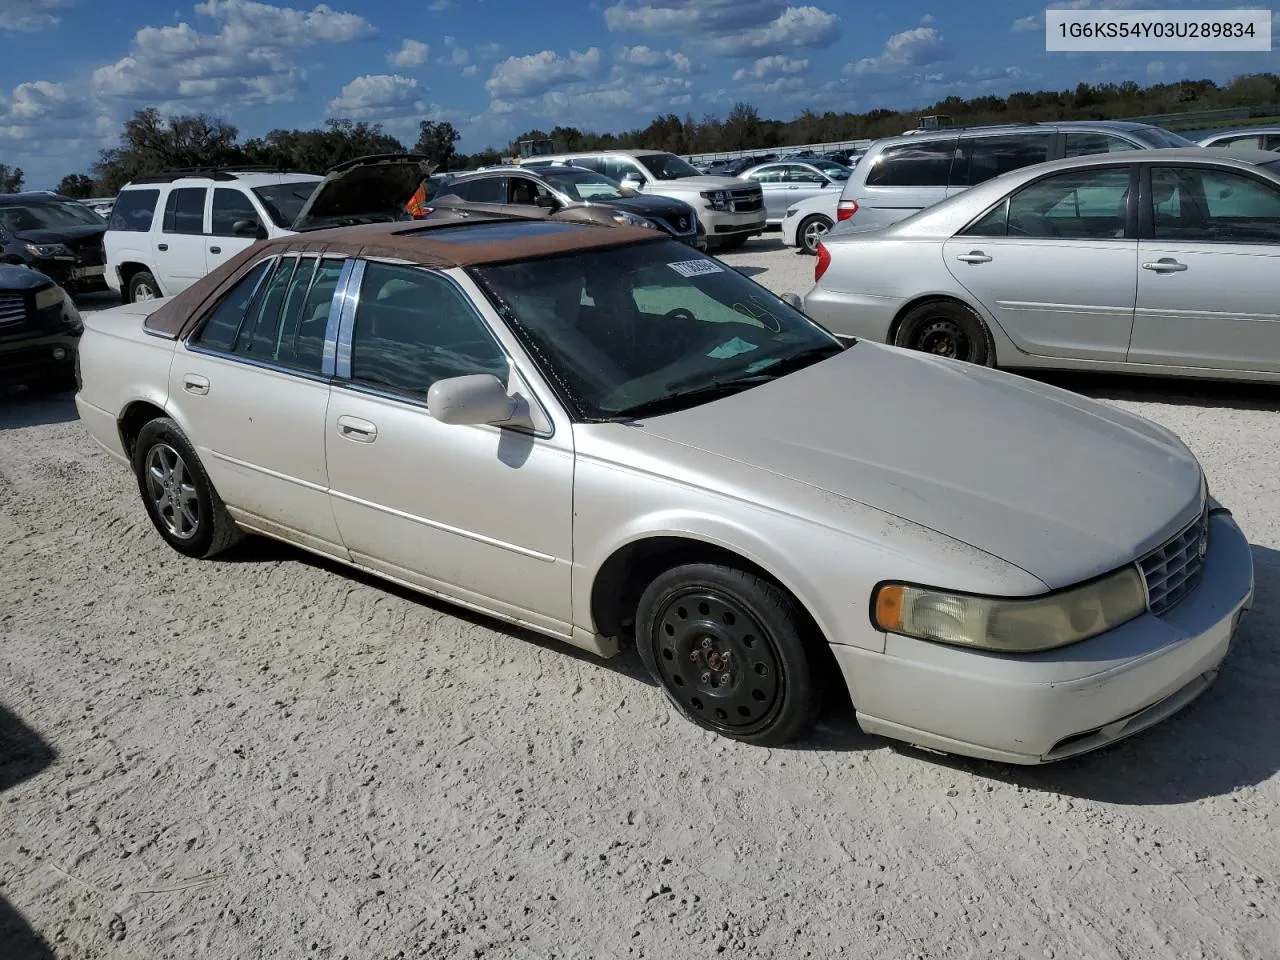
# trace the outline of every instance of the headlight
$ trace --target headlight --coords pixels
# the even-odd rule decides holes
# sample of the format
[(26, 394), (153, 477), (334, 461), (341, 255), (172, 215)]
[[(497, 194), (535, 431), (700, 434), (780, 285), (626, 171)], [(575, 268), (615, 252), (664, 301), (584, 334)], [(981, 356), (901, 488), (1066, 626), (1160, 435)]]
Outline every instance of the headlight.
[(35, 295), (35, 306), (37, 310), (43, 310), (48, 309), (62, 302), (65, 298), (65, 292), (61, 287), (56, 285), (37, 291)]
[(708, 191), (700, 193), (700, 196), (708, 201), (711, 209), (719, 211), (728, 211), (730, 207), (729, 197), (726, 191)]
[(29, 243), (24, 246), (28, 253), (34, 257), (42, 259), (75, 259), (75, 254), (65, 245), (60, 243), (46, 244)]
[(622, 211), (615, 211), (612, 215), (612, 219), (621, 224), (651, 229), (656, 229), (655, 225), (651, 220)]
[(1025, 653), (1061, 647), (1104, 633), (1142, 614), (1146, 609), (1145, 589), (1136, 567), (1131, 566), (1088, 584), (1044, 596), (1026, 599), (983, 597), (949, 593), (929, 588), (890, 583), (879, 586), (872, 600), (873, 621), (879, 630), (944, 643), (1006, 653)]

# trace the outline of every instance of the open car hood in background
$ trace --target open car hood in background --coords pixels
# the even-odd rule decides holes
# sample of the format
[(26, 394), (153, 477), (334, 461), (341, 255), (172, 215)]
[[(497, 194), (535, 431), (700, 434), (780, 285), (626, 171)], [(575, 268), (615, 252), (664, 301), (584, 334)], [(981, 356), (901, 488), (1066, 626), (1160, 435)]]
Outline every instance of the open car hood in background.
[(334, 226), (402, 219), (406, 217), (405, 206), (422, 183), (437, 166), (425, 156), (416, 154), (381, 154), (356, 158), (333, 167), (309, 197), (292, 225), (292, 229), (300, 232)]

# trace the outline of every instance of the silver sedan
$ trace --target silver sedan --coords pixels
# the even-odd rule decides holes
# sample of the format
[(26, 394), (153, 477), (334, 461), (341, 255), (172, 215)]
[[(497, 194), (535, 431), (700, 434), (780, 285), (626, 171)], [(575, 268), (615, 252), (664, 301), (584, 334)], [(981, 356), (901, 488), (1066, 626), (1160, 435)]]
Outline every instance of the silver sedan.
[(766, 223), (775, 226), (781, 224), (786, 215), (787, 208), (796, 203), (824, 193), (832, 193), (834, 203), (852, 171), (840, 164), (824, 159), (769, 162), (749, 169), (740, 174), (740, 178), (757, 182), (761, 185), (766, 209)]
[(1000, 367), (1084, 369), (1280, 381), (1280, 309), (1275, 292), (1280, 269), (1280, 153), (1256, 151), (1228, 155), (1198, 148), (1107, 154), (1056, 161), (1005, 174), (888, 227), (859, 230), (850, 223), (838, 225), (826, 236), (815, 272), (816, 284), (803, 299), (805, 312), (841, 336), (872, 339), (930, 353)]

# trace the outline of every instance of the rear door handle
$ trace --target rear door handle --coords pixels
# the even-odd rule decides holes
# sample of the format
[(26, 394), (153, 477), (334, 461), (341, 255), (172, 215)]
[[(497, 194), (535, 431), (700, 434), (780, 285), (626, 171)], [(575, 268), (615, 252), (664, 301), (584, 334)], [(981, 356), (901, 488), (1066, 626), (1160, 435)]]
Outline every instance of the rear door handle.
[(1177, 261), (1171, 258), (1163, 258), (1153, 262), (1145, 262), (1141, 265), (1143, 269), (1159, 273), (1185, 272), (1188, 268), (1186, 264)]
[(210, 388), (210, 384), (208, 379), (198, 375), (188, 374), (184, 376), (184, 390), (189, 393), (197, 395), (207, 395)]
[(358, 418), (342, 415), (337, 418), (337, 429), (339, 434), (345, 438), (356, 442), (371, 443), (375, 441), (377, 436), (377, 426), (371, 422)]
[(157, 243), (157, 249), (163, 252), (168, 250), (168, 243)]
[(211, 254), (219, 254), (222, 252), (220, 246), (213, 246), (209, 248)]
[(955, 258), (959, 261), (972, 264), (986, 263), (991, 261), (992, 257), (980, 251), (975, 250), (967, 254), (959, 255)]

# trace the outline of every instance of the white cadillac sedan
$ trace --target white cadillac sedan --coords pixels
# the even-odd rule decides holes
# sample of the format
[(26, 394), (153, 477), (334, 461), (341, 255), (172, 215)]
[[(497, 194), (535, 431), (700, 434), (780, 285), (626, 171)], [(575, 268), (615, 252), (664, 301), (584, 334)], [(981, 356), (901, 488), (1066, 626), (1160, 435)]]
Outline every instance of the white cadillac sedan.
[(89, 434), (136, 474), (140, 499), (162, 539), (186, 555), (209, 558), (253, 531), (607, 656), (631, 642), (678, 711), (707, 729), (754, 744), (783, 744), (802, 736), (816, 718), (828, 680), (842, 678), (863, 729), (940, 750), (1029, 765), (1059, 759), (1130, 736), (1178, 710), (1212, 682), (1254, 589), (1250, 547), (1226, 509), (1210, 499), (1199, 463), (1173, 434), (1131, 414), (1000, 372), (860, 341), (845, 345), (788, 304), (720, 263), (650, 230), (478, 216), (467, 222), (383, 224), (309, 233), (256, 244), (174, 299), (107, 310), (86, 319), (77, 405)]

